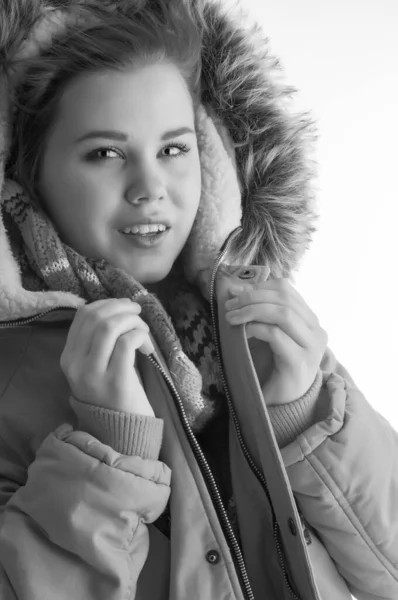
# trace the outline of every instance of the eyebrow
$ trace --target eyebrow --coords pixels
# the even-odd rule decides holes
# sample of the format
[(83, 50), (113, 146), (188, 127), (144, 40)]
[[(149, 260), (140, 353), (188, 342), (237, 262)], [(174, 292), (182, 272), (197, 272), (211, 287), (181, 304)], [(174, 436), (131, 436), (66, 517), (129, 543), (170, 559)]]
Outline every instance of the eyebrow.
[[(89, 139), (98, 138), (103, 138), (112, 139), (120, 141), (128, 141), (128, 136), (120, 131), (108, 130), (98, 130), (89, 132), (79, 137), (76, 141), (76, 143)], [(171, 138), (180, 136), (187, 133), (195, 134), (194, 130), (188, 127), (180, 127), (180, 128), (166, 132), (162, 135), (161, 140), (164, 141), (171, 139)]]

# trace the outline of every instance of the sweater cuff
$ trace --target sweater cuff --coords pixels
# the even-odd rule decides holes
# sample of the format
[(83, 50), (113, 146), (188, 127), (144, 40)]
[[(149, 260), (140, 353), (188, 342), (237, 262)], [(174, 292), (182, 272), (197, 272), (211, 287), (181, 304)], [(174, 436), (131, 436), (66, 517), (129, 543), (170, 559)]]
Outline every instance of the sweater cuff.
[(162, 441), (163, 429), (163, 419), (145, 415), (135, 414), (108, 409), (82, 402), (71, 396), (70, 403), (78, 419), (77, 425), (79, 429), (88, 433), (103, 443), (110, 446), (119, 453), (132, 456), (138, 456), (144, 459), (158, 460)]
[(326, 418), (326, 411), (327, 407), (322, 407), (318, 406), (318, 400), (324, 402), (325, 400), (320, 394), (323, 380), (322, 371), (318, 370), (316, 377), (312, 385), (306, 393), (300, 398), (292, 402), (280, 405), (272, 405), (268, 406), (268, 411), (278, 445), (283, 448), (292, 442), (301, 434), (314, 424)]

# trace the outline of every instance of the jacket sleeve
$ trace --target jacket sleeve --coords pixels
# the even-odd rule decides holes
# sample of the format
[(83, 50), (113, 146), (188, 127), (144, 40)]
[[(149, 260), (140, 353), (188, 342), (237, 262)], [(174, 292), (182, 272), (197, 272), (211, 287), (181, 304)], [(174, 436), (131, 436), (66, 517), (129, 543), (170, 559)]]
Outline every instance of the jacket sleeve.
[(398, 596), (398, 434), (384, 417), (371, 406), (356, 386), (346, 369), (338, 362), (328, 347), (321, 363), (322, 384), (318, 392), (317, 404), (323, 416), (281, 449), (281, 453), (293, 491), (301, 511), (308, 522), (316, 531), (357, 600), (396, 600)]
[(148, 555), (149, 539), (147, 524), (156, 520), (165, 509), (170, 492), (170, 469), (158, 460), (121, 454), (86, 432), (73, 430), (70, 425), (63, 425), (45, 439), (28, 469), (27, 477), (17, 465), (17, 459), (1, 449), (0, 464), (0, 600), (41, 600), (45, 598), (84, 600), (120, 600), (134, 597), (138, 577)]

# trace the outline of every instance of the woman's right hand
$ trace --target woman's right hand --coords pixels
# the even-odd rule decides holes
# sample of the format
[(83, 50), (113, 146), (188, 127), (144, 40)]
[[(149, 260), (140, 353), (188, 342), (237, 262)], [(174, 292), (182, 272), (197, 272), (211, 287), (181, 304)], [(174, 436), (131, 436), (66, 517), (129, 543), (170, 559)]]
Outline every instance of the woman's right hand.
[(70, 328), (65, 347), (60, 360), (61, 367), (69, 383), (73, 396), (78, 400), (104, 408), (144, 415), (155, 416), (141, 383), (135, 367), (135, 354), (137, 349), (146, 355), (154, 351), (149, 335), (149, 327), (139, 316), (141, 309), (140, 305), (126, 298), (97, 301), (79, 308)]

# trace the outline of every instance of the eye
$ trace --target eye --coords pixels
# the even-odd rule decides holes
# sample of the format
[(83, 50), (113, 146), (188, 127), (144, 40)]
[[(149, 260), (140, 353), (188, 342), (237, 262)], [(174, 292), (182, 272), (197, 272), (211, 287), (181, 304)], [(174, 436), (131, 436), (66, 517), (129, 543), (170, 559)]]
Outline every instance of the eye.
[(90, 152), (87, 156), (87, 160), (93, 162), (97, 162), (113, 160), (119, 158), (124, 158), (124, 155), (118, 150), (112, 147), (101, 147), (103, 148), (98, 148)]
[(166, 158), (177, 158), (188, 153), (190, 149), (187, 145), (183, 143), (174, 142), (164, 147), (161, 151)]

